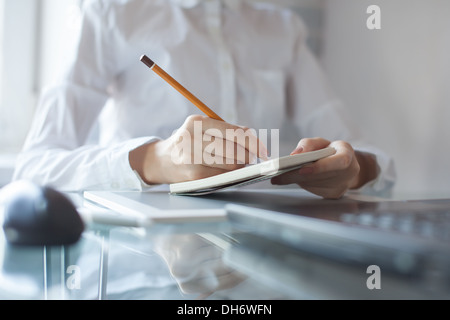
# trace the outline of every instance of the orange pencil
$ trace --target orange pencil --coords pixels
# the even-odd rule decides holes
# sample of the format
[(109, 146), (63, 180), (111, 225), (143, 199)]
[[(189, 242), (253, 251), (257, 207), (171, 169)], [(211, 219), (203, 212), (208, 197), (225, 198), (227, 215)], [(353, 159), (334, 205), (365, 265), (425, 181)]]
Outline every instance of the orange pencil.
[(145, 55), (143, 55), (140, 60), (152, 70), (162, 78), (174, 88), (184, 96), (198, 108), (211, 118), (218, 120), (225, 121), (220, 117), (208, 107), (200, 100), (174, 79), (168, 74), (149, 58)]

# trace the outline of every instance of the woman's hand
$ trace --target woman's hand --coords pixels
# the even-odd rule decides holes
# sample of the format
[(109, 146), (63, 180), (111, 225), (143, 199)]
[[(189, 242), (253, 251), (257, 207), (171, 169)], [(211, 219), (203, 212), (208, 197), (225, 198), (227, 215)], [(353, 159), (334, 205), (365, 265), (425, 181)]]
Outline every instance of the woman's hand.
[(361, 187), (368, 182), (374, 180), (378, 174), (378, 166), (375, 158), (372, 154), (355, 151), (349, 143), (342, 141), (337, 141), (331, 142), (322, 138), (307, 138), (300, 141), (297, 147), (291, 154), (297, 154), (321, 149), (328, 146), (336, 148), (336, 154), (304, 166), (300, 169), (279, 176), (272, 179), (272, 183), (276, 185), (283, 185), (295, 183), (304, 189), (322, 197), (332, 199), (336, 199), (340, 198), (350, 189), (356, 189)]
[(170, 138), (142, 146), (130, 152), (129, 158), (131, 167), (138, 172), (143, 180), (149, 184), (156, 184), (173, 183), (201, 179), (241, 168), (250, 163), (254, 163), (258, 157), (267, 159), (267, 149), (258, 139), (252, 130), (200, 115), (194, 115), (188, 117), (180, 128)]

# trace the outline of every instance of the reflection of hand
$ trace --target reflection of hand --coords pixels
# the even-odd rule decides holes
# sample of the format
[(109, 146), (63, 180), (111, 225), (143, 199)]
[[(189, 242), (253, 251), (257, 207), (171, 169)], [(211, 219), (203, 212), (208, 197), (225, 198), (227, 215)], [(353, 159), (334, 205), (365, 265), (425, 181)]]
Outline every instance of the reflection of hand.
[(173, 234), (156, 237), (154, 240), (154, 250), (164, 259), (168, 266), (172, 275), (177, 282), (182, 292), (186, 294), (209, 294), (220, 290), (232, 288), (244, 280), (244, 276), (224, 264), (222, 260), (223, 250), (195, 234)]
[(341, 198), (347, 190), (359, 188), (364, 184), (376, 178), (378, 169), (376, 161), (372, 155), (354, 151), (352, 147), (349, 143), (342, 141), (337, 141), (331, 142), (321, 138), (313, 138), (311, 139), (302, 139), (292, 154), (296, 154), (320, 149), (329, 146), (334, 147), (337, 152), (333, 155), (304, 166), (299, 170), (295, 170), (279, 176), (272, 179), (272, 183), (280, 185), (295, 183), (306, 190), (325, 198)]
[(168, 139), (155, 142), (142, 146), (130, 152), (130, 163), (132, 168), (137, 171), (147, 183), (152, 184), (172, 183), (200, 179), (234, 170), (243, 167), (247, 164), (255, 162), (257, 157), (267, 158), (267, 149), (250, 129), (241, 127), (200, 115), (194, 115), (188, 117), (180, 128)]

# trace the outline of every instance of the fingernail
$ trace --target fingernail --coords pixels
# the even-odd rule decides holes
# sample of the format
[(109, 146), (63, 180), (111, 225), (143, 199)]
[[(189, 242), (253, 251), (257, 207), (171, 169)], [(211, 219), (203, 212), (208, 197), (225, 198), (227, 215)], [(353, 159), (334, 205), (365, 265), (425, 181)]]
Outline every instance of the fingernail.
[(302, 146), (297, 146), (295, 150), (291, 152), (291, 155), (298, 154), (302, 152), (304, 151), (302, 150), (304, 150)]

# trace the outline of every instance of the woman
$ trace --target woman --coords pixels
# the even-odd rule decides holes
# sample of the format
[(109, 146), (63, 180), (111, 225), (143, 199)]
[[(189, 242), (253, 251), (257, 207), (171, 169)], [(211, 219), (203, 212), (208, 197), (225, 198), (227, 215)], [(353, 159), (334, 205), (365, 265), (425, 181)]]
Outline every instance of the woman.
[[(175, 161), (172, 157), (182, 136), (193, 131), (195, 122), (202, 124), (203, 132), (211, 127), (223, 132), (241, 127), (279, 130), (281, 141), (279, 154), (305, 152), (333, 145), (337, 151), (335, 155), (274, 179), (273, 184), (296, 184), (324, 198), (339, 198), (351, 189), (363, 191), (384, 192), (392, 187), (395, 177), (392, 159), (381, 151), (362, 142), (341, 105), (328, 88), (318, 64), (306, 45), (306, 32), (303, 24), (295, 13), (274, 6), (234, 0), (216, 0), (212, 1), (190, 0), (153, 1), (143, 0), (84, 0), (82, 26), (59, 82), (42, 94), (31, 130), (17, 164), (14, 179), (25, 178), (44, 184), (51, 184), (65, 191), (96, 189), (129, 189), (138, 190), (155, 185), (197, 179), (236, 169), (252, 161), (256, 156), (264, 158), (264, 149), (249, 143), (234, 142), (233, 149), (245, 149), (246, 159), (211, 164)], [(199, 115), (199, 110), (161, 79), (150, 72), (139, 60), (141, 54), (146, 54), (221, 116), (225, 122)]]

